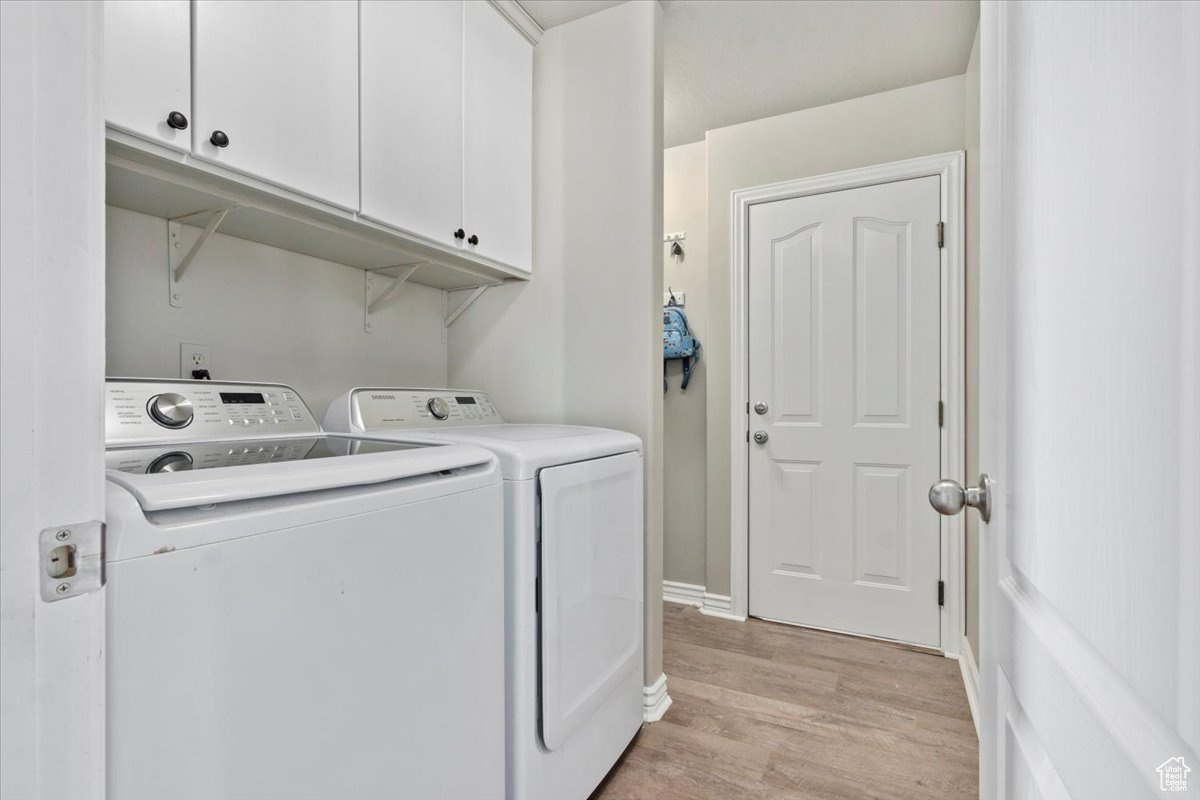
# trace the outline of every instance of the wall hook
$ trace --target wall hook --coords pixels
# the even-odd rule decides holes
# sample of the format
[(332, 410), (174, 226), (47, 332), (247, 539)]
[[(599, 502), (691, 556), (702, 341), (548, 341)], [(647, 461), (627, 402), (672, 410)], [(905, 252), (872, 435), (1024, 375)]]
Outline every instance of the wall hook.
[(671, 251), (671, 255), (679, 257), (682, 257), (684, 254), (683, 248), (678, 241), (672, 242)]

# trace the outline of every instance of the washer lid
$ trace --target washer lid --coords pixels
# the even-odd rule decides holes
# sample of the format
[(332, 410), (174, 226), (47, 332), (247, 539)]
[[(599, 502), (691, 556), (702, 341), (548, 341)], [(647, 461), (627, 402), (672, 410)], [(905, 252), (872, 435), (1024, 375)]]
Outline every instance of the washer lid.
[(485, 450), (460, 444), (442, 445), (429, 442), (381, 442), (342, 436), (321, 436), (286, 439), (184, 443), (172, 446), (113, 448), (106, 452), (107, 480), (126, 488), (146, 511), (182, 508), (386, 482), (495, 462), (493, 456)]
[[(615, 430), (581, 426), (507, 423), (496, 425), (453, 427), (421, 432), (419, 439), (449, 441), (473, 445), (491, 450), (499, 459), (505, 480), (526, 480), (534, 478), (540, 468), (633, 452), (641, 454), (642, 441), (632, 434)], [(389, 432), (391, 436), (418, 439), (413, 431)], [(371, 436), (372, 432), (363, 432), (362, 436)]]

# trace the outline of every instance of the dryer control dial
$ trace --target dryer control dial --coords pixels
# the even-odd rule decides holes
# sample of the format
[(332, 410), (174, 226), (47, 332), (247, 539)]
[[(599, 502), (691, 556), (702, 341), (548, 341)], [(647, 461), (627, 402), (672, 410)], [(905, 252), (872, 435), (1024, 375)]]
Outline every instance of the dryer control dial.
[(449, 417), (450, 409), (448, 402), (443, 397), (431, 397), (426, 404), (428, 410), (437, 420), (445, 420)]
[(152, 419), (162, 426), (175, 429), (185, 427), (192, 421), (194, 412), (191, 401), (182, 395), (174, 393), (164, 393), (151, 398), (147, 407)]

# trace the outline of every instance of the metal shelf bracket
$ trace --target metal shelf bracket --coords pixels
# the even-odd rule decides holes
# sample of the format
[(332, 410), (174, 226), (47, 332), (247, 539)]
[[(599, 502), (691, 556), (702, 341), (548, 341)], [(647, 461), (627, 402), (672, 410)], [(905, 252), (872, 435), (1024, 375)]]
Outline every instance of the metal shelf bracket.
[[(169, 302), (172, 307), (183, 307), (183, 297), (179, 284), (184, 273), (230, 211), (237, 207), (236, 203), (228, 206), (204, 210), (168, 220), (168, 242)], [(189, 248), (184, 249), (183, 229), (185, 221), (211, 214), (207, 224)]]
[[(380, 270), (364, 272), (364, 330), (368, 333), (373, 332), (372, 315), (377, 313), (394, 299), (401, 288), (426, 262), (385, 268), (389, 269), (404, 268), (404, 272), (396, 277), (376, 274)], [(376, 287), (386, 282), (385, 288), (376, 294)]]
[(448, 339), (447, 332), (451, 325), (474, 303), (491, 287), (500, 285), (499, 282), (483, 284), (475, 287), (467, 287), (461, 290), (453, 291), (470, 291), (465, 299), (451, 311), (447, 310), (449, 305), (448, 298), (451, 292), (443, 291), (443, 311), (444, 315), (443, 338), (444, 344)]

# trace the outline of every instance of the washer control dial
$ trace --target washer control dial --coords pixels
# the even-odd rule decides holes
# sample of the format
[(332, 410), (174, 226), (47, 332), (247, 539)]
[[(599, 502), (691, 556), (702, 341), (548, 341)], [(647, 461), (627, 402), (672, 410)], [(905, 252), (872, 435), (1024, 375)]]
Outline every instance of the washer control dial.
[(164, 393), (151, 398), (147, 407), (152, 420), (165, 427), (176, 429), (185, 427), (192, 421), (194, 412), (191, 401), (179, 394), (173, 393)]
[(430, 413), (438, 420), (444, 420), (448, 418), (450, 411), (449, 403), (443, 397), (433, 397), (428, 400), (426, 406)]
[(146, 474), (154, 474), (184, 471), (193, 469), (193, 460), (190, 454), (183, 452), (170, 452), (156, 458), (146, 469)]

